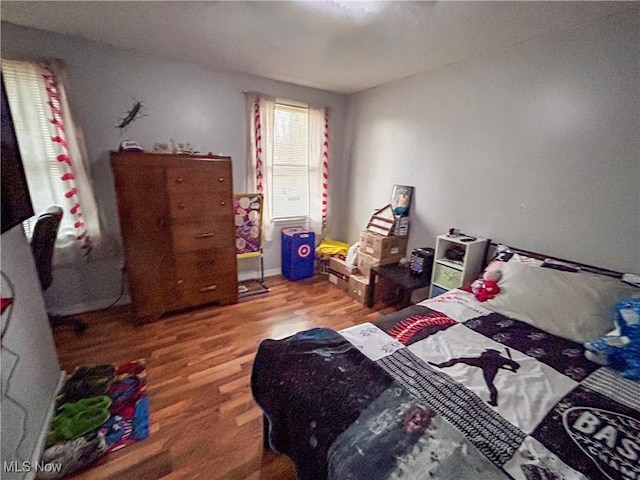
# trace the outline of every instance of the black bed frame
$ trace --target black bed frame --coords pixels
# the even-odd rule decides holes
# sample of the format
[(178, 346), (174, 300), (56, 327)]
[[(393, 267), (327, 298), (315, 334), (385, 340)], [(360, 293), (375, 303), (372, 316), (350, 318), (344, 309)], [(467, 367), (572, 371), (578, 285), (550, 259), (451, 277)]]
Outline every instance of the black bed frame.
[[(505, 245), (510, 251), (540, 260), (550, 259), (562, 262), (567, 262), (580, 267), (581, 271), (617, 278), (622, 278), (623, 273), (594, 266), (566, 259), (556, 257), (509, 246)], [(483, 267), (487, 265), (494, 255), (496, 247), (501, 244), (490, 241), (487, 246), (487, 251), (485, 257), (485, 263)]]

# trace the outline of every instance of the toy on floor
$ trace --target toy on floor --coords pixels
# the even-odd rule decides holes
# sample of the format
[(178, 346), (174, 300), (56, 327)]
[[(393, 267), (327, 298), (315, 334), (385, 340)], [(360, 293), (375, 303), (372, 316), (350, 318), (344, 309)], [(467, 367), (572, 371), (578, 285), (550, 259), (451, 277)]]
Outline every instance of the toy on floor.
[(621, 301), (614, 306), (617, 328), (608, 334), (598, 339), (585, 343), (585, 356), (590, 360), (600, 364), (609, 366), (619, 372), (623, 377), (636, 380), (640, 378), (640, 298), (632, 298)]

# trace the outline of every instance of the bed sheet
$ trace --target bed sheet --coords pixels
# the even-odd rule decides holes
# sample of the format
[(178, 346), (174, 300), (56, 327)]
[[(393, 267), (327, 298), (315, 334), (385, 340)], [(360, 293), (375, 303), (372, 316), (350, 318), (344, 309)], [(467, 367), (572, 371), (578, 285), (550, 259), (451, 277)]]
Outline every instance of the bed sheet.
[(517, 320), (490, 311), (467, 292), (456, 290), (384, 317), (372, 324), (363, 324), (337, 332), (320, 328), (282, 340), (267, 340), (261, 344), (254, 366), (252, 385), (255, 398), (270, 422), (270, 446), (294, 459), (301, 479), (466, 479), (640, 479), (640, 383), (624, 379), (611, 370), (586, 360), (583, 345), (550, 334)]

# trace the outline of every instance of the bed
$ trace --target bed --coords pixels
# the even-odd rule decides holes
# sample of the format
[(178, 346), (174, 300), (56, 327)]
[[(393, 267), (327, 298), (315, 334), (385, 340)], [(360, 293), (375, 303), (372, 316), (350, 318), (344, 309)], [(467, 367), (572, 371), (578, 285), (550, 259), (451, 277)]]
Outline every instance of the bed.
[(293, 459), (300, 479), (625, 479), (640, 479), (640, 383), (585, 357), (584, 343), (601, 337), (615, 327), (613, 306), (621, 300), (640, 297), (640, 289), (622, 282), (616, 273), (500, 247), (487, 268), (500, 269), (500, 294), (481, 303), (469, 289), (457, 289), (382, 317), (338, 332), (323, 328), (311, 329), (281, 340), (264, 340), (259, 346), (252, 372), (252, 392), (265, 417), (265, 437), (268, 447)]

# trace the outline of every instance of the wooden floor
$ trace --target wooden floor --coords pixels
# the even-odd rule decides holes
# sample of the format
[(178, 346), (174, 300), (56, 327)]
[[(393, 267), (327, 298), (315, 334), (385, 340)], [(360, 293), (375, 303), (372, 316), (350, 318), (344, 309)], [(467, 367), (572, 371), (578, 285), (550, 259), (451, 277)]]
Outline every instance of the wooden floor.
[(54, 336), (62, 368), (71, 373), (76, 366), (98, 363), (123, 363), (143, 357), (147, 362), (151, 431), (149, 438), (105, 457), (98, 465), (75, 476), (74, 480), (126, 479), (287, 480), (296, 478), (295, 469), (287, 458), (262, 449), (262, 412), (253, 401), (250, 389), (250, 373), (257, 346), (263, 338), (282, 338), (298, 331), (318, 326), (340, 329), (377, 318), (382, 313), (393, 311), (393, 307), (368, 309), (328, 282), (322, 275), (306, 280), (290, 282), (280, 277), (267, 278), (271, 293), (246, 298), (231, 306), (206, 308), (136, 327), (132, 322), (132, 310), (128, 305), (82, 315), (89, 328), (84, 335), (76, 335), (71, 327), (54, 328)]

